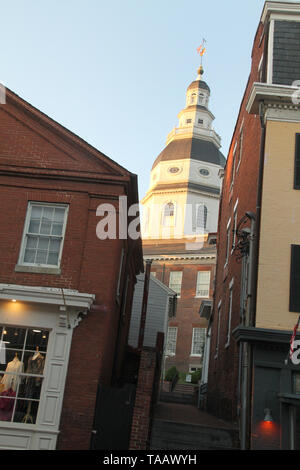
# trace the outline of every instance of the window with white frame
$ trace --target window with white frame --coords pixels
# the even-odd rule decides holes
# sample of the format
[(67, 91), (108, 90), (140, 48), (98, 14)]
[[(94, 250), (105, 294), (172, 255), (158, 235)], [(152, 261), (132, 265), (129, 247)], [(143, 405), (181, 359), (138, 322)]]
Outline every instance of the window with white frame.
[(164, 226), (171, 227), (169, 226), (174, 226), (175, 220), (175, 207), (173, 203), (171, 202), (166, 204), (165, 204), (163, 208), (163, 219), (162, 221)]
[(60, 265), (60, 261), (65, 232), (66, 222), (68, 209), (68, 205), (50, 204), (33, 202), (29, 202), (25, 223), (20, 255), (19, 264), (24, 265), (38, 266), (57, 267)]
[(197, 277), (196, 290), (196, 297), (203, 298), (209, 298), (210, 286), (211, 272), (209, 271), (198, 271)]
[(181, 271), (171, 271), (170, 273), (169, 284), (169, 288), (176, 292), (178, 297), (180, 297), (181, 293), (182, 282), (183, 272)]
[(205, 328), (195, 327), (197, 328), (193, 328), (192, 344), (191, 351), (191, 356), (198, 356), (202, 357), (203, 355), (204, 350), (206, 333), (206, 329)]
[(230, 343), (231, 329), (232, 310), (233, 300), (233, 280), (232, 280), (229, 286), (229, 295), (228, 310), (228, 314), (227, 333), (227, 337), (225, 347), (228, 347)]
[(218, 356), (219, 348), (220, 334), (221, 316), (222, 303), (220, 301), (218, 305), (217, 322), (217, 327), (216, 338), (215, 355), (215, 360)]
[(196, 208), (196, 226), (194, 229), (197, 233), (201, 233), (206, 229), (207, 225), (208, 211), (207, 207), (203, 204), (198, 205), (197, 203)]
[(189, 373), (192, 373), (202, 369), (201, 365), (189, 365)]
[(233, 252), (236, 246), (236, 242), (237, 236), (236, 232), (237, 228), (237, 213), (238, 201), (237, 201), (234, 208), (233, 221), (233, 233), (232, 248), (232, 252)]
[(36, 328), (29, 328), (0, 325), (0, 421), (28, 424), (35, 424), (39, 406), (42, 385), (44, 378), (44, 368), (46, 357), (49, 334), (49, 331)]
[(177, 336), (178, 328), (176, 327), (168, 327), (167, 337), (166, 346), (166, 355), (169, 356), (173, 356), (176, 354), (176, 350)]
[(226, 252), (225, 265), (227, 265), (228, 264), (229, 256), (231, 250), (230, 250), (231, 232), (230, 228), (231, 224), (231, 219), (230, 219), (227, 225), (226, 245)]
[(231, 188), (233, 187), (235, 174), (236, 163), (237, 155), (236, 156), (237, 150), (237, 144), (236, 142), (234, 147), (233, 154), (232, 162), (231, 175)]
[(238, 158), (237, 163), (237, 167), (236, 171), (238, 171), (241, 162), (243, 150), (243, 146), (244, 134), (243, 125), (240, 132), (239, 141)]

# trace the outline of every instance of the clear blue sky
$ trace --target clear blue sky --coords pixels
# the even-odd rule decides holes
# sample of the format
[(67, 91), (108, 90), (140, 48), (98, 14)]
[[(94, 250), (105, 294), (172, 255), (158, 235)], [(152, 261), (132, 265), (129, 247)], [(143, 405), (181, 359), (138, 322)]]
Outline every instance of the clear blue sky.
[(207, 41), (207, 53), (204, 59), (205, 77), (212, 91), (210, 107), (216, 117), (214, 128), (222, 137), (222, 150), (226, 157), (240, 103), (250, 70), (252, 44), (265, 0), (217, 0), (213, 1), (189, 0), (10, 0), (1, 2), (1, 26), (0, 30), (1, 60), (0, 81), (30, 103), (81, 137), (139, 177), (139, 194), (141, 199), (147, 190), (152, 163), (164, 146), (167, 135), (177, 123), (177, 114), (184, 107), (186, 87), (195, 79), (200, 59), (196, 51), (204, 36)]

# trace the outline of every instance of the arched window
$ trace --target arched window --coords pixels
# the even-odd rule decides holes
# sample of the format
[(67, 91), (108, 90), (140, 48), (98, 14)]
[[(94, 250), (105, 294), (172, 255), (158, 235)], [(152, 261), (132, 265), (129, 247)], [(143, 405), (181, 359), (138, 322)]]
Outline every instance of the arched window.
[(207, 224), (208, 210), (206, 206), (201, 204), (196, 206), (196, 226), (194, 226), (194, 231), (196, 228), (197, 234), (199, 231), (206, 230)]
[(190, 104), (194, 104), (196, 100), (196, 93), (193, 93), (191, 96), (190, 100)]
[(174, 225), (174, 221), (175, 209), (174, 204), (170, 202), (165, 205), (163, 209), (163, 225), (166, 226)]
[(203, 93), (200, 93), (199, 96), (199, 103), (200, 105), (204, 104), (205, 100), (205, 97)]

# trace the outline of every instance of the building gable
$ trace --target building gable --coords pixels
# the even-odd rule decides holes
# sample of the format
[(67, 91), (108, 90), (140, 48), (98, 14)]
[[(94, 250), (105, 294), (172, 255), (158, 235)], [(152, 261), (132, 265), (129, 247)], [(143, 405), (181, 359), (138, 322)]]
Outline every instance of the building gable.
[(9, 90), (6, 90), (6, 104), (0, 105), (0, 171), (41, 173), (39, 172), (48, 172), (55, 175), (61, 173), (65, 176), (75, 174), (88, 178), (99, 177), (106, 179), (112, 177), (128, 177), (129, 172), (74, 134), (20, 98)]

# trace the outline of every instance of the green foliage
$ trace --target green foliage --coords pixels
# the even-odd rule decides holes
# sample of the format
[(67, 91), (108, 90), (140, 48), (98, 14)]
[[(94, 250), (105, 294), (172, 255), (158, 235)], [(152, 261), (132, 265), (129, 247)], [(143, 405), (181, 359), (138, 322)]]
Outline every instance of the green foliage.
[(202, 375), (202, 369), (200, 369), (196, 371), (191, 374), (192, 378), (191, 376), (191, 381), (193, 384), (197, 384), (200, 379), (201, 379)]
[(165, 375), (165, 379), (166, 381), (170, 381), (170, 383), (177, 374), (178, 374), (178, 370), (177, 370), (176, 366), (171, 366), (173, 367), (170, 367), (167, 371)]

